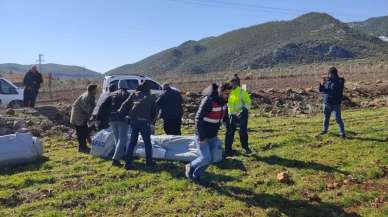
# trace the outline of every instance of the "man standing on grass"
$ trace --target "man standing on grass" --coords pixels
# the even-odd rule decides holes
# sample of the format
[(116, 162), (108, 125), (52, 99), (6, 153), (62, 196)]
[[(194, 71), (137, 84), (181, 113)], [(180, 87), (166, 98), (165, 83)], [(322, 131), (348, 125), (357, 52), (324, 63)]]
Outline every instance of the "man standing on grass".
[(163, 120), (164, 131), (168, 135), (181, 135), (181, 128), (183, 112), (183, 108), (182, 106), (183, 100), (181, 95), (179, 91), (172, 89), (169, 84), (164, 84), (163, 87), (164, 93), (158, 98), (156, 103), (158, 107), (161, 111), (161, 116)]
[(42, 75), (38, 72), (36, 65), (34, 65), (26, 74), (23, 80), (24, 88), (24, 107), (29, 107), (34, 108), (35, 104), (39, 91), (40, 88), (43, 81)]
[(329, 126), (330, 118), (332, 112), (334, 113), (336, 121), (339, 127), (340, 137), (344, 139), (346, 138), (345, 134), (345, 130), (344, 123), (341, 116), (341, 102), (342, 102), (344, 86), (345, 82), (344, 78), (339, 78), (338, 71), (335, 67), (331, 67), (328, 73), (328, 77), (322, 77), (319, 87), (319, 91), (324, 94), (323, 101), (323, 112), (324, 114), (323, 127), (321, 135), (327, 134)]
[(247, 128), (248, 122), (249, 111), (251, 104), (251, 99), (247, 91), (242, 89), (240, 86), (240, 80), (236, 74), (235, 77), (230, 81), (232, 90), (229, 96), (227, 105), (228, 107), (228, 115), (226, 127), (227, 129), (225, 141), (225, 156), (233, 156), (235, 153), (232, 148), (234, 137), (235, 132), (238, 126), (239, 127), (240, 141), (243, 148), (246, 154), (252, 153), (248, 145), (248, 132)]
[(70, 122), (76, 129), (77, 138), (79, 143), (79, 152), (89, 153), (91, 148), (87, 147), (87, 141), (91, 142), (90, 135), (90, 131), (88, 126), (88, 122), (91, 116), (93, 111), (96, 104), (95, 102), (96, 98), (97, 90), (97, 85), (92, 84), (87, 87), (87, 91), (77, 98), (73, 104), (71, 112)]
[(154, 126), (157, 116), (156, 97), (151, 94), (151, 81), (145, 80), (139, 85), (134, 93), (132, 93), (130, 97), (123, 103), (118, 111), (123, 116), (129, 116), (130, 120), (130, 126), (132, 130), (131, 136), (129, 144), (127, 151), (127, 157), (125, 167), (125, 169), (129, 170), (133, 168), (133, 156), (135, 148), (138, 143), (138, 138), (141, 133), (145, 148), (146, 166), (149, 167), (153, 166), (154, 164), (152, 157), (151, 130)]

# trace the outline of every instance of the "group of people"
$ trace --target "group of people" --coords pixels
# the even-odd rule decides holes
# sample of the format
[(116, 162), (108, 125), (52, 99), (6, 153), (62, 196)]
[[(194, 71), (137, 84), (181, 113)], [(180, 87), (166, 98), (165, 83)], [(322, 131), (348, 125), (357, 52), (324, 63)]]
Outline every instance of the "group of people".
[[(164, 132), (169, 135), (180, 135), (183, 112), (183, 100), (181, 94), (167, 84), (163, 85), (164, 93), (159, 96), (151, 94), (151, 85), (149, 81), (145, 80), (139, 85), (133, 93), (129, 93), (126, 80), (119, 80), (117, 87), (110, 87), (110, 92), (101, 95), (96, 105), (97, 85), (89, 85), (87, 91), (76, 99), (72, 107), (71, 116), (71, 122), (76, 129), (80, 152), (90, 152), (86, 144), (90, 141), (90, 127), (87, 122), (93, 118), (98, 130), (111, 127), (116, 145), (112, 161), (113, 166), (123, 166), (120, 160), (125, 159), (124, 169), (133, 169), (133, 152), (141, 133), (144, 142), (146, 166), (154, 165), (152, 158), (152, 146), (150, 137), (155, 128), (155, 123), (160, 116), (163, 120)], [(241, 86), (239, 77), (235, 75), (230, 81), (221, 85), (212, 84), (204, 90), (202, 99), (195, 117), (195, 132), (200, 156), (185, 166), (187, 178), (198, 181), (206, 169), (213, 161), (214, 150), (218, 141), (218, 133), (222, 124), (226, 128), (224, 157), (232, 156), (236, 154), (232, 147), (234, 139), (235, 131), (239, 128), (241, 146), (247, 154), (251, 153), (248, 141), (248, 123), (251, 100), (249, 93)], [(341, 104), (345, 80), (339, 77), (337, 69), (332, 67), (319, 84), (319, 89), (324, 95), (324, 117), (322, 135), (328, 132), (330, 115), (334, 112), (340, 131), (340, 136), (346, 139), (344, 125), (341, 115)], [(128, 141), (128, 131), (131, 127), (130, 141)]]
[[(180, 93), (168, 84), (163, 85), (163, 93), (159, 96), (151, 94), (151, 82), (147, 80), (143, 81), (132, 94), (128, 92), (127, 80), (120, 80), (116, 87), (110, 87), (110, 92), (102, 94), (96, 103), (97, 85), (89, 85), (87, 91), (77, 98), (72, 106), (70, 122), (75, 126), (80, 152), (89, 153), (90, 149), (87, 145), (90, 140), (90, 120), (93, 120), (98, 130), (111, 127), (116, 147), (112, 160), (112, 166), (123, 166), (120, 159), (125, 159), (125, 168), (130, 170), (133, 166), (133, 151), (137, 143), (140, 134), (144, 142), (146, 155), (146, 166), (154, 165), (152, 158), (152, 146), (150, 137), (155, 128), (155, 123), (160, 116), (163, 121), (163, 127), (166, 135), (181, 135), (181, 129), (183, 113), (183, 99)], [(220, 86), (212, 84), (202, 92), (204, 96), (199, 107), (195, 118), (196, 126), (197, 144), (201, 156), (191, 163), (187, 170), (194, 172), (187, 177), (199, 177), (200, 172), (195, 172), (199, 168), (204, 168), (212, 162), (211, 155), (221, 124), (225, 125), (227, 131), (225, 139), (225, 156), (230, 156), (236, 154), (232, 148), (235, 130), (239, 127), (241, 144), (246, 153), (251, 153), (248, 143), (248, 135), (247, 128), (249, 111), (251, 104), (251, 100), (247, 91), (241, 88), (239, 79), (237, 74), (231, 81)], [(128, 131), (131, 127), (130, 141), (128, 141)]]

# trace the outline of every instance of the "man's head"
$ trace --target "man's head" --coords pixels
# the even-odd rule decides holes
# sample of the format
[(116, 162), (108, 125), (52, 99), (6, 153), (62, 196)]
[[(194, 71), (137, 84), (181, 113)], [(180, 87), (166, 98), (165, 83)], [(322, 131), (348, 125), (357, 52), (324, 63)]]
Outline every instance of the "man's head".
[(239, 86), (239, 82), (240, 83), (238, 79), (234, 78), (230, 81), (230, 86), (233, 90), (234, 89)]
[(151, 89), (151, 82), (148, 80), (143, 80), (139, 86), (138, 86), (136, 90), (142, 92), (149, 92)]
[(87, 88), (88, 93), (93, 96), (95, 96), (97, 93), (97, 85), (95, 84), (89, 84)]
[(219, 87), (219, 94), (222, 99), (227, 100), (230, 94), (232, 88), (230, 84), (228, 83), (224, 83), (223, 85)]
[(163, 90), (167, 90), (170, 89), (170, 84), (168, 83), (164, 83), (162, 86)]
[(337, 78), (339, 77), (337, 68), (335, 67), (331, 67), (328, 72), (328, 75), (329, 79), (333, 78)]
[(115, 83), (111, 83), (109, 87), (109, 92), (111, 92), (111, 93), (117, 90), (118, 89), (116, 84)]
[(33, 72), (37, 72), (37, 66), (35, 65), (34, 64), (31, 68), (32, 73)]

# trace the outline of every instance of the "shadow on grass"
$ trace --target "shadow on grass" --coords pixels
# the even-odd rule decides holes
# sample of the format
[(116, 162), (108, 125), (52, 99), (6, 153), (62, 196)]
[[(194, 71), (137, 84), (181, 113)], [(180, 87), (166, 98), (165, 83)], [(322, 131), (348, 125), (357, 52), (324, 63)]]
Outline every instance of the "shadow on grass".
[(240, 160), (236, 159), (230, 159), (228, 158), (218, 163), (214, 164), (212, 164), (220, 169), (237, 169), (242, 171), (246, 171), (246, 167), (244, 165)]
[(352, 136), (348, 136), (347, 139), (350, 140), (368, 141), (369, 142), (378, 142), (383, 143), (388, 142), (388, 138), (381, 139), (377, 138), (364, 137)]
[(303, 169), (310, 169), (318, 171), (331, 172), (336, 172), (348, 175), (349, 173), (345, 171), (342, 171), (334, 167), (329, 166), (322, 164), (310, 161), (302, 161), (291, 159), (287, 159), (274, 155), (268, 156), (264, 156), (252, 155), (257, 161), (261, 161), (271, 165), (280, 165), (286, 167), (296, 168)]
[[(152, 166), (153, 167), (148, 167), (143, 163), (134, 161), (133, 164), (133, 169), (131, 170), (135, 170), (142, 171), (148, 173), (157, 174), (163, 172), (167, 172), (173, 177), (177, 179), (187, 179), (185, 175), (185, 163), (180, 162), (166, 161), (157, 161), (156, 165)], [(204, 177), (211, 177), (212, 180), (218, 182), (229, 182), (239, 180), (238, 178), (230, 176), (225, 175), (206, 172), (205, 171)]]
[(310, 216), (319, 217), (361, 217), (356, 213), (348, 213), (344, 211), (342, 207), (331, 203), (319, 202), (310, 202), (306, 200), (291, 200), (282, 196), (282, 195), (277, 194), (257, 193), (251, 190), (250, 189), (232, 186), (220, 186), (214, 182), (209, 184), (200, 184), (200, 185), (208, 188), (221, 195), (227, 196), (231, 198), (242, 202), (248, 205), (265, 209), (269, 208), (273, 208), (286, 215), (286, 216), (293, 217), (305, 216), (306, 217)]
[(42, 156), (33, 162), (29, 163), (25, 163), (20, 165), (0, 168), (0, 175), (11, 175), (19, 173), (28, 171), (32, 171), (39, 170), (45, 163), (45, 162), (49, 160), (49, 158), (45, 156)]
[(133, 162), (133, 166), (131, 170), (139, 171), (143, 171), (143, 172), (155, 174), (160, 173), (165, 171), (166, 172), (170, 173), (172, 177), (179, 179), (187, 178), (185, 176), (185, 168), (184, 164), (180, 162), (166, 161), (162, 161), (160, 160), (156, 161), (155, 165), (151, 166), (146, 166), (144, 162), (137, 160)]
[[(371, 142), (379, 142), (383, 143), (388, 142), (388, 138), (380, 138), (364, 137), (357, 136), (358, 134), (356, 132), (352, 131), (348, 131), (346, 132), (347, 138), (345, 139), (352, 140), (366, 141)], [(330, 135), (339, 137), (339, 134), (337, 133), (330, 133)]]

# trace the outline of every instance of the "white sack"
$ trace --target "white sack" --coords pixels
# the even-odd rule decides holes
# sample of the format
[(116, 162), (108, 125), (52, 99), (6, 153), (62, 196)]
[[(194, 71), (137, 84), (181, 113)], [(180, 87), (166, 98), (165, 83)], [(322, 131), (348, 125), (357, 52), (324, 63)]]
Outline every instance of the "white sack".
[(18, 133), (14, 134), (11, 134), (3, 136), (0, 136), (0, 167), (7, 166), (12, 166), (32, 162), (42, 156), (43, 152), (43, 147), (38, 138), (34, 137), (29, 133)]
[[(153, 158), (157, 159), (174, 160), (188, 162), (193, 160), (199, 156), (199, 151), (197, 145), (196, 136), (179, 136), (161, 135), (156, 136), (151, 136), (151, 141), (153, 148)], [(106, 129), (99, 132), (92, 138), (92, 142), (91, 155), (98, 156), (104, 158), (108, 158), (112, 157), (115, 147), (113, 136), (113, 134), (110, 129)], [(144, 143), (141, 136), (139, 136), (138, 144), (135, 149), (134, 154), (136, 156), (145, 157), (145, 152)], [(213, 158), (213, 162), (218, 162), (222, 160), (222, 143), (219, 139)]]

